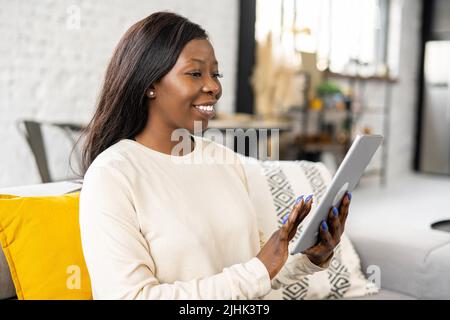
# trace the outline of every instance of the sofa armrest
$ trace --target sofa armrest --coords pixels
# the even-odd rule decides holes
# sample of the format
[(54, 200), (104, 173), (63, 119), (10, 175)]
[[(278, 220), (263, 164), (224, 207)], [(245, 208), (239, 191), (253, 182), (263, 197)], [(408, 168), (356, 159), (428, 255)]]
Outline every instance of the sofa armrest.
[(380, 282), (381, 288), (402, 293), (420, 299), (448, 299), (450, 292), (447, 277), (442, 277), (446, 272), (432, 272), (436, 268), (445, 268), (450, 269), (450, 252), (442, 249), (449, 246), (450, 240), (449, 234), (434, 231), (428, 228), (417, 228), (411, 225), (406, 226), (403, 220), (391, 217), (384, 219), (379, 215), (371, 217), (366, 215), (361, 218), (347, 219), (346, 231), (360, 257), (362, 269), (368, 277)]
[(12, 187), (0, 188), (0, 194), (8, 194), (20, 196), (41, 196), (60, 195), (68, 193), (74, 192), (81, 188), (82, 184), (82, 180), (67, 180), (69, 181), (64, 181), (32, 185), (28, 185)]

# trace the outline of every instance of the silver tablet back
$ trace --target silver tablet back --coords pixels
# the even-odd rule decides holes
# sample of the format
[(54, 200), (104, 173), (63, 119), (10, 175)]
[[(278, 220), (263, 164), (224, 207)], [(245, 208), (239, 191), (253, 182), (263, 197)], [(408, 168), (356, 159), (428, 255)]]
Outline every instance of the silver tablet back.
[(359, 181), (367, 166), (380, 145), (383, 139), (382, 135), (358, 135), (355, 139), (333, 178), (324, 196), (314, 211), (310, 212), (311, 217), (304, 226), (297, 241), (291, 250), (291, 254), (299, 253), (311, 247), (317, 243), (318, 239), (319, 227), (322, 221), (327, 219), (328, 213), (332, 206), (338, 207), (342, 198), (347, 191), (352, 192)]

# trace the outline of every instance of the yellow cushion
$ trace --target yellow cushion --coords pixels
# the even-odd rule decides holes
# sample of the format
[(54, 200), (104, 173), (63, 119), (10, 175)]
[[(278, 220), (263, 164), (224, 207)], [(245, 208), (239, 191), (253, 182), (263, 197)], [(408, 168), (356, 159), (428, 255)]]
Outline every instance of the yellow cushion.
[(82, 251), (78, 217), (79, 199), (79, 193), (58, 196), (22, 197), (7, 195), (0, 195), (0, 242), (10, 269), (18, 299), (92, 299), (91, 284)]

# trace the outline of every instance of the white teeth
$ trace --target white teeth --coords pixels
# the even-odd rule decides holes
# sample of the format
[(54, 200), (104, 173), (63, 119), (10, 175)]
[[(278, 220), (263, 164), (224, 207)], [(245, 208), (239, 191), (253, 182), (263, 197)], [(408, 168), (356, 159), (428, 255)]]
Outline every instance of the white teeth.
[(214, 107), (212, 106), (206, 106), (200, 105), (202, 106), (194, 106), (197, 108), (204, 111), (213, 111), (214, 109)]

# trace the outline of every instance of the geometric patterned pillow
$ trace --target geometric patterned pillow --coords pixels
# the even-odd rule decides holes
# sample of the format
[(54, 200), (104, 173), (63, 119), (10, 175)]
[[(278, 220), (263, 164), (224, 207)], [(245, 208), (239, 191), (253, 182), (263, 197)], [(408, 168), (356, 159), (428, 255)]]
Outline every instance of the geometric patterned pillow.
[[(340, 243), (336, 248), (328, 269), (304, 277), (299, 281), (282, 288), (282, 299), (289, 300), (316, 299), (336, 299), (365, 296), (378, 293), (378, 288), (374, 282), (368, 280), (362, 272), (359, 258), (350, 240), (344, 232)], [(316, 163), (307, 161), (288, 161), (296, 166), (282, 166), (283, 162), (271, 161), (260, 161), (262, 172), (266, 179), (272, 197), (279, 228), (282, 224), (282, 217), (291, 210), (297, 195), (302, 194), (302, 190), (295, 190), (288, 177), (299, 177), (300, 173), (295, 170), (301, 170), (308, 183), (316, 205), (320, 202), (326, 190), (329, 178), (323, 177), (323, 172)], [(301, 224), (292, 242), (296, 240), (301, 232)]]

